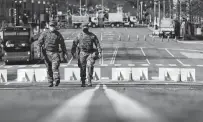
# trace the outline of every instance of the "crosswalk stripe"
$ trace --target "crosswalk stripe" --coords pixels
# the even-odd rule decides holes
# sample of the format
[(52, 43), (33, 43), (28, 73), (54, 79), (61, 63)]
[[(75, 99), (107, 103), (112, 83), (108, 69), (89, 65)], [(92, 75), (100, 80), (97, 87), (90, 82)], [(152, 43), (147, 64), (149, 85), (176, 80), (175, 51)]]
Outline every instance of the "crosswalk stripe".
[(125, 120), (129, 122), (141, 121), (146, 122), (161, 122), (157, 116), (153, 114), (150, 110), (143, 106), (139, 103), (137, 101), (133, 100), (130, 98), (121, 94), (116, 91), (112, 89), (108, 89), (104, 84), (103, 87), (105, 94), (110, 101), (118, 116)]
[(46, 120), (42, 122), (82, 122), (84, 121), (87, 114), (87, 108), (88, 108), (93, 97), (95, 93), (95, 91), (99, 89), (100, 85), (98, 85), (93, 89), (86, 90), (76, 96), (75, 96), (68, 100), (61, 106), (57, 109), (49, 116), (46, 118), (44, 119)]

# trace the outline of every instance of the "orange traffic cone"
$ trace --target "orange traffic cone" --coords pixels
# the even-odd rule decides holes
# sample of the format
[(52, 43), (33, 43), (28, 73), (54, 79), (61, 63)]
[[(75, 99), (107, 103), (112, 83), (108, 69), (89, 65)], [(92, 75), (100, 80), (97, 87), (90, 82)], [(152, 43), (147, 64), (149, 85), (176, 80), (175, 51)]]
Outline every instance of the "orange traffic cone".
[(168, 43), (170, 41), (170, 37), (168, 35), (167, 40), (168, 38)]

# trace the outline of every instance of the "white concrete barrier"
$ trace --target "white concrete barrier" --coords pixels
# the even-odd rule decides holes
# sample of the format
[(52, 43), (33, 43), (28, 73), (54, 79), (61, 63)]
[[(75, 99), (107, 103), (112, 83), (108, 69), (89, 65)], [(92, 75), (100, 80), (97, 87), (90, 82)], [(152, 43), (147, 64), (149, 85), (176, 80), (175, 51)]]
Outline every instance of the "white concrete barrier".
[(0, 72), (0, 83), (6, 83), (7, 81), (7, 70), (5, 69), (1, 69)]

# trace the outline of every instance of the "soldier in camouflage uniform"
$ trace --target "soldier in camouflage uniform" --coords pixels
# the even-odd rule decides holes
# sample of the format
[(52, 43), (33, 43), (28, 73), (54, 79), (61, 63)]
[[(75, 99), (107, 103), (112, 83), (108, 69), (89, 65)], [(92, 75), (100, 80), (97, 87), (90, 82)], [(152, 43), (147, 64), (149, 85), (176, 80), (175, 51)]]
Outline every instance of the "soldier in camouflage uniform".
[[(64, 54), (68, 57), (67, 52), (63, 37), (62, 36), (56, 29), (56, 22), (50, 22), (50, 25), (49, 29), (45, 30), (40, 36), (38, 40), (38, 51), (41, 52), (42, 52), (46, 67), (47, 67), (47, 72), (48, 82), (50, 83), (49, 87), (53, 87), (53, 82), (57, 83), (54, 85), (57, 86), (60, 84), (60, 75), (59, 71), (60, 61), (59, 50), (59, 46), (60, 46)], [(38, 54), (40, 54), (39, 52)]]
[[(75, 55), (77, 47), (78, 47), (78, 65), (80, 69), (80, 75), (82, 83), (81, 87), (85, 87), (86, 73), (86, 66), (87, 64), (88, 74), (88, 78), (87, 76), (88, 82), (88, 86), (90, 87), (92, 86), (92, 82), (91, 81), (93, 78), (93, 73), (95, 61), (96, 60), (101, 57), (101, 47), (98, 39), (96, 35), (91, 32), (89, 32), (88, 24), (83, 24), (82, 26), (83, 32), (79, 34), (73, 42), (73, 43), (72, 47), (71, 52), (74, 58), (75, 56)], [(93, 47), (94, 45), (95, 44), (96, 49)]]

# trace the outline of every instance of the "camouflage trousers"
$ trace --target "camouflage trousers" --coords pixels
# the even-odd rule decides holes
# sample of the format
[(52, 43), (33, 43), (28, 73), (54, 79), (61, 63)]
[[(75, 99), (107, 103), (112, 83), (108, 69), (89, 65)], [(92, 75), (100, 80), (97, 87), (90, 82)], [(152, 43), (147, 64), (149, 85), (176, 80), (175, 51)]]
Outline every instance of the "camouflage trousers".
[(52, 52), (46, 51), (46, 55), (45, 53), (44, 58), (45, 64), (47, 68), (47, 74), (48, 82), (50, 83), (57, 82), (55, 83), (60, 82), (60, 71), (59, 73), (60, 60), (59, 53), (55, 52)]
[(87, 78), (89, 82), (90, 81), (93, 79), (93, 74), (95, 61), (94, 56), (95, 56), (95, 52), (91, 53), (84, 52), (80, 52), (79, 55), (78, 61), (78, 65), (80, 69), (80, 74), (81, 80), (83, 83), (86, 79), (86, 65), (88, 70), (88, 74)]

